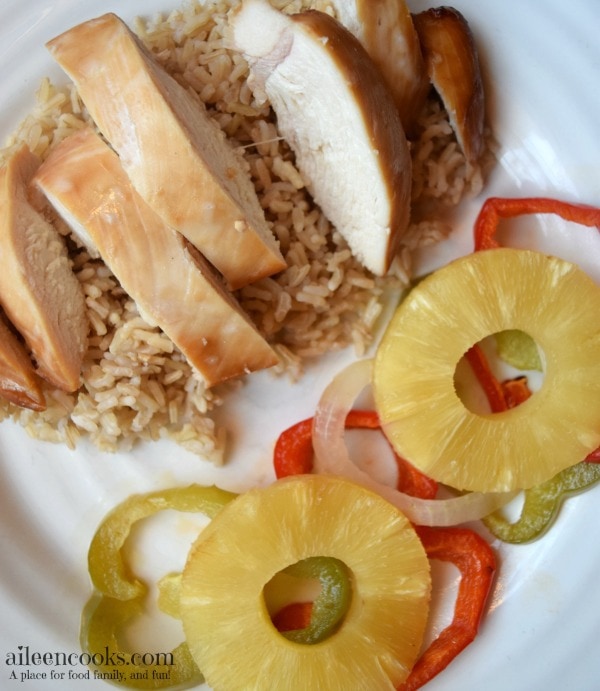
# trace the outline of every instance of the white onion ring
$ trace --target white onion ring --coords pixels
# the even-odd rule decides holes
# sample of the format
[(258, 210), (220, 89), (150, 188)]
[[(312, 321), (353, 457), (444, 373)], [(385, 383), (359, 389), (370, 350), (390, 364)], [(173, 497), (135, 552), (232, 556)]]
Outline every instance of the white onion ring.
[(344, 440), (345, 420), (359, 394), (371, 383), (373, 359), (364, 359), (352, 363), (334, 377), (323, 393), (318, 404), (313, 423), (313, 444), (315, 455), (313, 471), (317, 473), (342, 476), (377, 493), (402, 511), (412, 523), (424, 526), (449, 526), (480, 519), (498, 509), (516, 496), (517, 492), (489, 493), (474, 492), (448, 499), (423, 499), (410, 496), (391, 487), (380, 483), (356, 466), (350, 458)]

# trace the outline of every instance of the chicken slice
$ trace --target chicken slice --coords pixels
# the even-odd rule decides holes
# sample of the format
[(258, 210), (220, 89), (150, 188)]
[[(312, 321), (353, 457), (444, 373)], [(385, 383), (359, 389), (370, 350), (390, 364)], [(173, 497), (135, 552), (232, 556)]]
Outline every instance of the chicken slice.
[(405, 131), (410, 132), (417, 117), (424, 106), (429, 87), (429, 83), (419, 41), (410, 12), (404, 0), (331, 0), (339, 21), (359, 39), (383, 75), (393, 96), (400, 114)]
[(202, 102), (176, 82), (159, 64), (122, 20), (111, 12), (76, 26), (47, 43), (51, 54), (73, 81), (97, 126), (119, 155), (126, 171), (138, 193), (167, 224), (179, 231), (224, 275), (231, 288), (236, 288), (282, 270), (286, 265), (274, 236), (265, 218), (243, 158), (229, 143), (216, 123), (209, 117)]
[(478, 54), (473, 35), (467, 21), (459, 11), (451, 7), (444, 6), (430, 9), (414, 15), (414, 24), (420, 39), (430, 80), (443, 102), (460, 146), (468, 162), (475, 163), (484, 149), (484, 129), (485, 109), (483, 84)]
[(353, 253), (366, 268), (378, 275), (386, 273), (397, 251), (409, 219), (411, 187), (411, 163), (408, 146), (397, 108), (381, 74), (358, 40), (338, 22), (323, 12), (309, 11), (293, 15), (285, 15), (263, 0), (246, 0), (231, 17), (232, 38), (235, 48), (245, 55), (251, 67), (253, 86), (259, 94), (263, 89), (275, 110), (279, 130), (295, 152), (297, 165), (309, 184), (309, 189), (324, 213), (346, 239)]
[(92, 243), (149, 323), (162, 329), (182, 351), (192, 366), (201, 373), (209, 386), (233, 377), (277, 364), (277, 356), (222, 284), (222, 280), (195, 249), (178, 232), (167, 226), (136, 192), (121, 165), (118, 156), (92, 129), (87, 128), (63, 140), (53, 151), (37, 172), (34, 182), (83, 242)]
[(31, 360), (24, 346), (11, 329), (4, 316), (0, 313), (0, 396), (18, 406), (40, 411), (46, 408), (45, 399), (41, 389), (39, 380), (36, 374)]
[(73, 391), (79, 389), (81, 365), (87, 344), (88, 322), (83, 291), (71, 268), (64, 240), (54, 228), (30, 203), (28, 192), (29, 182), (41, 162), (24, 144), (9, 159), (0, 172), (0, 255), (2, 266), (0, 273), (0, 303), (10, 321), (23, 337), (34, 357), (38, 374), (60, 390)]

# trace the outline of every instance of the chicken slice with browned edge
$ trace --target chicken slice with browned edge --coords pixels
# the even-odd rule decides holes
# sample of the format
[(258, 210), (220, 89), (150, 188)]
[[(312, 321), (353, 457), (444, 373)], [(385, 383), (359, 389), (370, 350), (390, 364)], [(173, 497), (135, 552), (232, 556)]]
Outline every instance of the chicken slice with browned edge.
[(429, 9), (414, 15), (413, 20), (422, 46), (427, 72), (432, 83), (441, 98), (448, 113), (450, 121), (467, 161), (474, 163), (478, 160), (484, 149), (485, 104), (483, 83), (478, 53), (473, 35), (469, 25), (464, 16), (457, 10), (451, 7), (443, 6)]
[(410, 11), (404, 0), (332, 0), (339, 21), (359, 39), (383, 75), (398, 107), (404, 128), (408, 133), (412, 130), (414, 123), (425, 103), (429, 87), (429, 81), (425, 67), (419, 39), (415, 29)]
[(68, 137), (55, 148), (36, 174), (35, 183), (84, 243), (92, 243), (125, 290), (135, 301), (142, 315), (151, 325), (160, 327), (180, 349), (191, 364), (201, 373), (208, 385), (276, 364), (277, 356), (222, 284), (222, 280), (200, 255), (178, 232), (166, 225), (135, 191), (116, 154), (90, 127)]
[(26, 349), (10, 327), (2, 313), (0, 313), (0, 396), (18, 406), (38, 411), (46, 409), (45, 399), (32, 363)]
[(30, 202), (28, 186), (41, 161), (24, 144), (8, 160), (0, 172), (0, 303), (10, 321), (24, 338), (36, 362), (38, 374), (60, 390), (73, 391), (79, 389), (81, 365), (87, 344), (88, 322), (83, 291), (72, 270), (64, 239)]
[(368, 269), (379, 276), (387, 272), (396, 254), (408, 224), (411, 194), (411, 161), (408, 146), (398, 111), (382, 75), (356, 37), (329, 15), (314, 10), (286, 16), (264, 0), (245, 0), (231, 18), (234, 47), (245, 55), (250, 64), (255, 94), (267, 94), (277, 116), (278, 129), (294, 150), (298, 167), (309, 184), (309, 190), (325, 214), (347, 241), (353, 254)]
[(168, 225), (181, 232), (224, 276), (230, 287), (234, 289), (280, 271), (286, 267), (277, 242), (266, 220), (243, 158), (226, 139), (225, 135), (208, 114), (202, 102), (176, 82), (163, 68), (122, 20), (111, 12), (74, 27), (47, 43), (51, 54), (74, 82), (83, 101), (99, 129), (116, 151), (137, 192)]

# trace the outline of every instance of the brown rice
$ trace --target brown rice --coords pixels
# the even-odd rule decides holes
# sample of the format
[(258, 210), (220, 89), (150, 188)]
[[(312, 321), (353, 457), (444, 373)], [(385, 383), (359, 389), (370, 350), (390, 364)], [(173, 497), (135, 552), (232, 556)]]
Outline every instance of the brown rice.
[[(433, 97), (422, 116), (418, 136), (412, 143), (414, 209), (429, 208), (429, 218), (416, 210), (406, 244), (386, 278), (374, 278), (354, 259), (342, 237), (313, 203), (287, 144), (280, 138), (269, 104), (257, 105), (247, 82), (247, 65), (240, 55), (227, 49), (227, 14), (237, 0), (207, 0), (186, 5), (168, 15), (134, 22), (134, 30), (178, 82), (198, 93), (215, 120), (244, 154), (263, 207), (289, 266), (280, 274), (241, 289), (236, 297), (280, 355), (282, 363), (274, 374), (288, 373), (294, 379), (301, 375), (303, 363), (329, 351), (352, 346), (360, 356), (369, 346), (388, 291), (400, 291), (410, 281), (412, 249), (439, 240), (449, 229), (441, 219), (444, 209), (456, 206), (465, 195), (478, 193), (483, 183), (482, 168), (467, 166), (440, 103)], [(69, 243), (74, 270), (85, 291), (91, 330), (80, 390), (73, 395), (46, 388), (47, 410), (39, 414), (0, 403), (0, 418), (12, 417), (34, 437), (75, 446), (82, 434), (104, 451), (126, 450), (139, 439), (171, 438), (187, 449), (217, 464), (224, 461), (224, 431), (216, 427), (212, 414), (236, 384), (227, 384), (208, 390), (171, 341), (160, 331), (147, 325), (105, 265), (79, 246), (59, 218), (52, 218)], [(39, 88), (34, 109), (8, 141), (0, 157), (5, 157), (23, 140), (43, 159), (56, 144), (90, 120), (73, 86), (57, 87), (44, 78)], [(273, 4), (292, 13), (310, 6), (332, 13), (326, 0), (276, 0)]]

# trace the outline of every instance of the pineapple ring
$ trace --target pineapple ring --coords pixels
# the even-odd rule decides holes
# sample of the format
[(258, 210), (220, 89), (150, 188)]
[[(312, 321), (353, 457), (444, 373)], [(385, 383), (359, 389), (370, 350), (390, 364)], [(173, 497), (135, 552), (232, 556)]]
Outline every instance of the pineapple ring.
[[(562, 470), (582, 460), (600, 444), (600, 289), (584, 272), (571, 263), (533, 251), (501, 248), (480, 252), (458, 259), (429, 276), (413, 289), (394, 314), (375, 356), (373, 387), (376, 406), (387, 435), (396, 451), (434, 479), (458, 489), (484, 492), (526, 489), (546, 481)], [(491, 334), (514, 328), (528, 333), (544, 352), (545, 376), (541, 389), (519, 406), (500, 413), (481, 415), (467, 409), (454, 390), (454, 375), (457, 362), (471, 346)]]
[[(330, 476), (306, 475), (282, 479), (265, 488), (248, 491), (229, 504), (204, 529), (190, 551), (182, 576), (181, 614), (189, 650), (211, 687), (223, 689), (276, 688), (280, 691), (304, 689), (359, 690), (397, 687), (408, 675), (419, 652), (427, 619), (431, 585), (428, 558), (411, 524), (402, 513), (378, 495), (351, 482)], [(351, 572), (353, 597), (343, 622), (333, 635), (315, 645), (298, 644), (282, 636), (272, 624), (264, 599), (264, 587), (279, 571), (307, 557), (332, 556), (344, 562)]]

